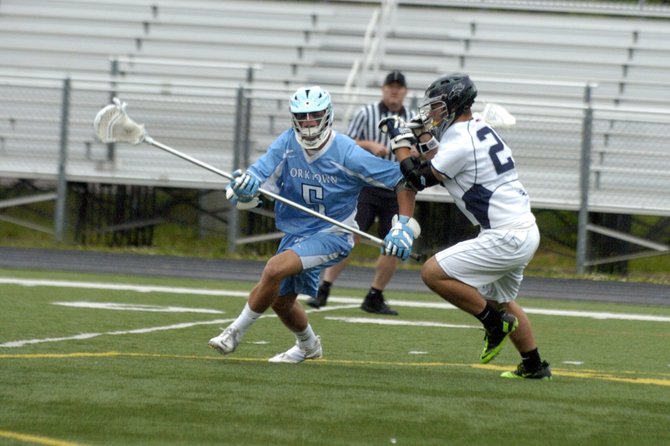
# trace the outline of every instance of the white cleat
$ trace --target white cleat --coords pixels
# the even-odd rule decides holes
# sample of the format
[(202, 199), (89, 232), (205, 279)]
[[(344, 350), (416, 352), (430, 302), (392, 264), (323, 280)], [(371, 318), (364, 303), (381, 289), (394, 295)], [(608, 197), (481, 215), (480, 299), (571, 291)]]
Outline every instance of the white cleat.
[(229, 326), (219, 335), (209, 340), (208, 345), (213, 348), (219, 351), (220, 353), (225, 355), (234, 352), (240, 342), (241, 337), (241, 333), (235, 328)]
[(307, 351), (301, 349), (298, 343), (284, 353), (281, 353), (269, 359), (269, 362), (274, 363), (290, 363), (294, 364), (303, 362), (307, 359), (317, 359), (323, 356), (322, 348), (319, 335), (317, 336), (315, 345)]

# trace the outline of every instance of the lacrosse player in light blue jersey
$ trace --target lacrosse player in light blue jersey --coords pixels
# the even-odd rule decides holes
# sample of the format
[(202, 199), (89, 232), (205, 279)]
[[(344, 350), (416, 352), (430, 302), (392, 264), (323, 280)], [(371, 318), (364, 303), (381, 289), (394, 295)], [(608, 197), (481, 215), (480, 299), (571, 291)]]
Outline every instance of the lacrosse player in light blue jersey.
[[(409, 257), (413, 241), (420, 233), (419, 225), (413, 218), (415, 191), (407, 186), (397, 162), (378, 158), (361, 148), (350, 138), (333, 130), (333, 108), (329, 93), (318, 86), (299, 88), (289, 101), (292, 126), (271, 143), (266, 153), (243, 173), (236, 172), (227, 194), (239, 209), (248, 209), (259, 204), (259, 188), (273, 192), (293, 202), (357, 229), (355, 218), (359, 193), (363, 187), (372, 186), (396, 190), (400, 214), (385, 239), (385, 252), (405, 260)], [(222, 333), (209, 341), (209, 345), (223, 354), (233, 353), (250, 326), (270, 307), (297, 339), (292, 348), (271, 358), (270, 363), (300, 363), (307, 359), (317, 359), (323, 355), (320, 337), (315, 335), (304, 309), (296, 299), (299, 293), (315, 297), (321, 270), (346, 258), (354, 245), (352, 232), (278, 201), (274, 204), (276, 227), (285, 233), (274, 256), (268, 260), (259, 281), (252, 290), (243, 311)]]

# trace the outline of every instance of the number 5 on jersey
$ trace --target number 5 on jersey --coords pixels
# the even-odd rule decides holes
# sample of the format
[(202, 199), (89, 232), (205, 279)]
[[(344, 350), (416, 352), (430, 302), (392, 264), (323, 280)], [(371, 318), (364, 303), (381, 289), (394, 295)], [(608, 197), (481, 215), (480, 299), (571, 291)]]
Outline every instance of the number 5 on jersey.
[(325, 208), (323, 204), (324, 194), (323, 187), (317, 186), (302, 184), (302, 194), (304, 202), (318, 212), (325, 215), (326, 213)]

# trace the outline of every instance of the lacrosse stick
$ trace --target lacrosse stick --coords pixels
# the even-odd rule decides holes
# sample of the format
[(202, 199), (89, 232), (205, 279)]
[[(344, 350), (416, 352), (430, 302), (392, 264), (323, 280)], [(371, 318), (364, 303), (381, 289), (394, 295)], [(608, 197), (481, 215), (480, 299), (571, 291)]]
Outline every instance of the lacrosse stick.
[[(221, 170), (155, 140), (148, 134), (143, 124), (139, 124), (129, 117), (126, 111), (127, 104), (121, 102), (118, 98), (114, 98), (112, 104), (106, 106), (98, 112), (94, 120), (94, 128), (97, 138), (104, 143), (120, 142), (135, 145), (146, 143), (169, 153), (227, 179), (233, 182), (234, 178), (230, 173)], [(363, 231), (349, 226), (341, 222), (303, 206), (270, 191), (260, 188), (259, 192), (270, 198), (283, 203), (322, 220), (337, 226), (349, 232), (354, 233), (380, 247), (385, 247), (384, 241)], [(413, 253), (409, 256), (418, 261), (422, 260), (419, 255)]]
[(495, 103), (486, 103), (486, 104), (481, 114), (484, 120), (493, 127), (500, 128), (508, 128), (513, 127), (516, 123), (516, 118), (503, 107)]

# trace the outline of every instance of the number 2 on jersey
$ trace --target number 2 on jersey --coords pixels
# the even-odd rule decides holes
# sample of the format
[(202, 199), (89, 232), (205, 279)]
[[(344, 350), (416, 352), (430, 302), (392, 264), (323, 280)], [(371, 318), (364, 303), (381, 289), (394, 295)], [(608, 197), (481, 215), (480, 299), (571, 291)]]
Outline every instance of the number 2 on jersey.
[[(488, 127), (484, 127), (477, 132), (477, 136), (481, 142), (486, 142), (488, 139), (489, 147), (489, 155), (495, 167), (496, 172), (499, 175), (514, 168), (514, 160), (509, 155), (504, 162), (502, 162), (498, 153), (504, 151), (506, 147), (494, 131)], [(492, 137), (494, 141), (490, 141)]]

